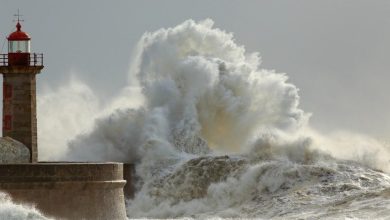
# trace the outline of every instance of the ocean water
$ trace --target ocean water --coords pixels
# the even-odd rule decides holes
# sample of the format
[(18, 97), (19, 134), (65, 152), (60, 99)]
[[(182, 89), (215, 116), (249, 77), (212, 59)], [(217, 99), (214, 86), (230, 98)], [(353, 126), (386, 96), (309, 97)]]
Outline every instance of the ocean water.
[[(211, 219), (240, 218), (271, 219), (390, 219), (390, 147), (368, 136), (340, 130), (331, 135), (321, 134), (310, 126), (310, 114), (300, 108), (298, 88), (289, 82), (286, 74), (261, 68), (261, 59), (258, 53), (247, 53), (244, 46), (236, 45), (233, 34), (214, 27), (213, 21), (208, 19), (200, 22), (189, 20), (171, 28), (163, 28), (154, 32), (144, 34), (138, 43), (129, 76), (130, 81), (108, 105), (100, 106), (93, 92), (81, 82), (71, 82), (68, 86), (40, 96), (39, 106), (46, 111), (47, 117), (39, 119), (40, 134), (53, 139), (41, 139), (40, 148), (43, 160), (108, 161), (131, 162), (136, 164), (137, 182), (137, 192), (134, 199), (126, 201), (126, 207), (129, 218), (160, 218)], [(44, 218), (32, 208), (24, 207), (17, 209), (25, 215), (34, 215), (31, 219)], [(54, 132), (50, 125), (59, 118), (67, 121)], [(69, 109), (65, 114), (49, 114), (59, 106)], [(72, 115), (81, 116), (78, 120), (72, 122)], [(0, 218), (8, 213), (0, 208)], [(10, 204), (10, 208), (18, 206), (5, 200), (0, 201)], [(58, 149), (52, 151), (53, 141)]]
[(132, 200), (128, 202), (128, 213), (130, 218), (141, 218), (145, 216), (155, 218), (189, 217), (197, 219), (201, 219), (218, 217), (224, 218), (296, 219), (388, 219), (390, 215), (390, 179), (388, 175), (362, 166), (353, 162), (341, 161), (321, 161), (316, 159), (305, 163), (298, 163), (284, 159), (272, 159), (258, 160), (250, 157), (206, 156), (192, 159), (181, 165), (170, 173), (156, 179)]

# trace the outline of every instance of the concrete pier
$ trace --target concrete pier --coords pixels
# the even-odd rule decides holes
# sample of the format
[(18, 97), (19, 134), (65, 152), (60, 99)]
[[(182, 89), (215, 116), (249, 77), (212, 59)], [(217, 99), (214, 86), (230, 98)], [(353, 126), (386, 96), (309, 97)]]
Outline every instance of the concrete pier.
[(0, 164), (0, 190), (9, 194), (16, 203), (32, 204), (44, 214), (50, 217), (54, 217), (60, 219), (92, 219), (97, 220), (116, 219), (114, 220), (126, 219), (126, 215), (123, 188), (126, 182), (123, 178), (123, 164), (119, 163), (70, 163), (65, 163)]

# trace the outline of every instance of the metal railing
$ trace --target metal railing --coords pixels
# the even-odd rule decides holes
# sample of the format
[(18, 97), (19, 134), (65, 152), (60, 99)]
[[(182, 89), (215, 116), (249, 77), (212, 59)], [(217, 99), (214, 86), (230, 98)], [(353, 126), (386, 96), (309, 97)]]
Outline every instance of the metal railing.
[[(43, 66), (43, 54), (41, 53), (30, 53), (28, 57), (28, 65), (26, 66)], [(9, 66), (9, 54), (0, 54), (0, 66)]]
[(8, 66), (8, 54), (0, 54), (0, 66)]
[(43, 66), (43, 53), (32, 53), (31, 55), (30, 53), (30, 58), (29, 60), (30, 66)]

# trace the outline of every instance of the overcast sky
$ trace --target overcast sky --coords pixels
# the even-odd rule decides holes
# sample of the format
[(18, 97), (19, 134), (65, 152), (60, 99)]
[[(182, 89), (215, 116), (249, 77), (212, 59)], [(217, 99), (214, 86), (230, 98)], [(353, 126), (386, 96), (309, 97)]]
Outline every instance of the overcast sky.
[[(0, 0), (0, 34), (2, 46), (6, 36), (14, 30), (13, 16), (19, 7), (24, 20), (23, 29), (32, 36), (32, 51), (44, 53), (45, 68), (38, 78), (38, 94), (45, 84), (57, 86), (67, 82), (72, 73), (87, 84), (104, 100), (112, 96), (127, 84), (127, 78), (132, 52), (138, 40), (144, 32), (177, 25), (188, 19), (201, 20), (208, 18), (214, 19), (216, 27), (233, 33), (238, 44), (244, 45), (249, 52), (259, 51), (264, 62), (261, 67), (287, 73), (291, 82), (300, 88), (301, 108), (308, 112), (312, 112), (311, 125), (324, 132), (342, 129), (369, 134), (381, 138), (390, 139), (390, 71), (390, 1), (383, 0), (321, 0), (267, 1), (177, 0), (108, 1), (76, 0), (57, 1), (49, 0)], [(5, 44), (1, 53), (5, 53), (7, 49)]]

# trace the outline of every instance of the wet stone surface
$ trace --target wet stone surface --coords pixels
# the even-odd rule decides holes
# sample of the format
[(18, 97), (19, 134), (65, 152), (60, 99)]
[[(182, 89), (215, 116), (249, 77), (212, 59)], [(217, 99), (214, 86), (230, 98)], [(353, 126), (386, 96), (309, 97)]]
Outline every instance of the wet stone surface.
[(0, 164), (19, 163), (29, 163), (30, 159), (30, 152), (29, 150), (24, 144), (9, 137), (4, 137), (0, 138)]

